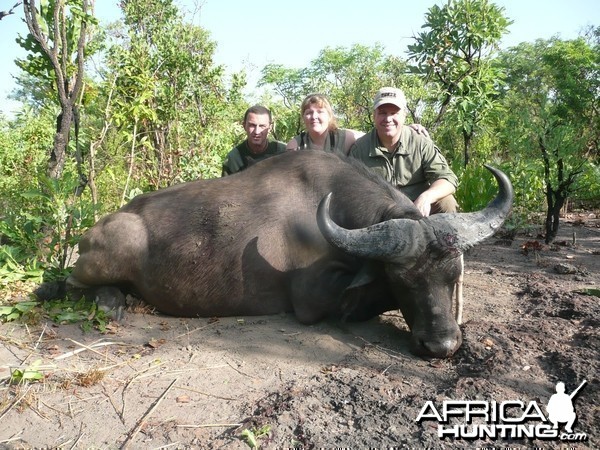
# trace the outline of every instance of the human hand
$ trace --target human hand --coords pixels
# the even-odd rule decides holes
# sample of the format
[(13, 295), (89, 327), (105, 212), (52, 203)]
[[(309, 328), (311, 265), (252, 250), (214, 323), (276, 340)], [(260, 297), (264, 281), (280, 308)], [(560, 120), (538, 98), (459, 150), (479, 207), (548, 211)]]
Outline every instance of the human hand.
[(411, 128), (418, 134), (422, 135), (428, 138), (430, 138), (430, 136), (427, 130), (423, 125), (415, 123), (414, 123), (407, 125)]
[(426, 192), (422, 193), (416, 200), (415, 198), (414, 204), (424, 217), (428, 217), (430, 215), (431, 209), (431, 202)]

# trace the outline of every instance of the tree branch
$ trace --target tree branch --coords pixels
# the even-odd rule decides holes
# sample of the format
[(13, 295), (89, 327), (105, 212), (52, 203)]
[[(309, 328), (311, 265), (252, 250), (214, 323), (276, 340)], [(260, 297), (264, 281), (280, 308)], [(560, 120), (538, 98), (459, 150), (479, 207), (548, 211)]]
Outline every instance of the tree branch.
[(12, 8), (7, 11), (0, 11), (0, 20), (4, 18), (6, 16), (14, 14), (14, 10), (20, 5), (22, 4), (22, 1), (18, 1), (20, 2), (15, 3)]

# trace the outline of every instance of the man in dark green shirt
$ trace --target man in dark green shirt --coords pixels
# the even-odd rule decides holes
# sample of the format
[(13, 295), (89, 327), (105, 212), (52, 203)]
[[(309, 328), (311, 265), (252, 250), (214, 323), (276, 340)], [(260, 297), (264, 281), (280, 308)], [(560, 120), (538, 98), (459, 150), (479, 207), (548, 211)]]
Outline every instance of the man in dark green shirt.
[(361, 160), (369, 167), (380, 174), (409, 197), (424, 216), (442, 212), (456, 212), (458, 206), (453, 195), (458, 185), (458, 180), (439, 150), (429, 138), (416, 132), (405, 124), (406, 114), (408, 110), (405, 95), (399, 88), (386, 87), (379, 90), (376, 95), (373, 108), (374, 129), (356, 141), (350, 150), (349, 155)]
[(223, 163), (222, 176), (230, 175), (245, 169), (251, 164), (286, 151), (286, 144), (282, 142), (268, 140), (268, 135), (272, 128), (272, 116), (269, 109), (260, 105), (254, 105), (247, 110), (244, 116), (243, 125), (247, 135), (247, 139), (240, 143), (229, 152)]

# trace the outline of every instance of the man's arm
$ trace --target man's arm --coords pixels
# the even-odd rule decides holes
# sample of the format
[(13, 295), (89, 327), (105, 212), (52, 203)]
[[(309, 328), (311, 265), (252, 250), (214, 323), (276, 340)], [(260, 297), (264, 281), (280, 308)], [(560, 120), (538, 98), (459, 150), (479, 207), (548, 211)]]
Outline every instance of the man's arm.
[(430, 185), (430, 187), (415, 199), (414, 204), (425, 217), (430, 216), (431, 206), (432, 204), (449, 195), (454, 194), (455, 190), (456, 190), (453, 184), (444, 179), (438, 179)]

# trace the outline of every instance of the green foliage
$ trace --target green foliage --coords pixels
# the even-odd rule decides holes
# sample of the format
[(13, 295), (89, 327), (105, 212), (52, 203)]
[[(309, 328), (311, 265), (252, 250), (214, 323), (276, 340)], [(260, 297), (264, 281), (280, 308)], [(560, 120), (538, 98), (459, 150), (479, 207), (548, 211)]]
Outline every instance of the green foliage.
[[(540, 173), (540, 166), (538, 162), (527, 160), (522, 160), (503, 162), (499, 160), (487, 161), (487, 163), (505, 172), (511, 181), (515, 194), (511, 217), (506, 225), (519, 228), (532, 221), (543, 211), (544, 201), (544, 180)], [(457, 200), (462, 211), (467, 212), (476, 211), (485, 207), (497, 194), (497, 183), (489, 171), (477, 160), (465, 168), (457, 165), (454, 169), (461, 182), (456, 194)]]
[(9, 322), (14, 321), (20, 319), (30, 313), (35, 307), (39, 306), (39, 303), (34, 301), (26, 301), (22, 302), (18, 302), (13, 305), (4, 306), (0, 305), (0, 322)]
[[(44, 269), (40, 265), (35, 257), (31, 257), (20, 248), (4, 244), (0, 246), (0, 285), (5, 285), (17, 281), (32, 280), (38, 282), (43, 281)], [(0, 233), (5, 234), (3, 231), (4, 226), (0, 226)]]
[(275, 100), (272, 95), (265, 94), (261, 99), (259, 103), (268, 107), (271, 111), (274, 123), (273, 126), (272, 137), (277, 140), (287, 143), (292, 137), (296, 135), (301, 127), (298, 107), (287, 107), (280, 101)]
[(34, 382), (43, 380), (44, 376), (41, 370), (42, 361), (41, 359), (33, 362), (31, 365), (24, 369), (11, 369), (10, 382), (12, 384), (21, 384), (29, 382)]
[[(58, 59), (67, 61), (70, 65), (66, 74), (70, 75), (76, 70), (72, 55), (77, 51), (77, 42), (82, 24), (85, 22), (88, 26), (93, 24), (97, 25), (97, 21), (91, 14), (84, 14), (83, 7), (83, 0), (67, 0), (63, 2), (67, 8), (59, 8), (59, 3), (55, 0), (42, 0), (38, 3), (37, 18), (41, 31), (48, 39), (47, 45), (58, 50)], [(17, 65), (24, 71), (42, 79), (55, 80), (55, 76), (51, 62), (39, 43), (32, 35), (28, 34), (25, 38), (18, 36), (16, 42), (28, 52), (26, 59), (16, 59)], [(66, 40), (61, 42), (55, 42), (54, 27), (63, 26), (62, 31)], [(86, 49), (89, 56), (98, 48), (93, 47)], [(55, 16), (60, 20), (55, 24)], [(66, 44), (64, 50), (61, 44)], [(61, 55), (63, 50), (66, 55)]]
[(598, 297), (600, 298), (600, 289), (592, 288), (586, 288), (588, 289), (584, 289), (575, 291), (575, 292), (587, 295)]
[(41, 303), (37, 301), (27, 301), (15, 302), (14, 304), (0, 305), (0, 322), (26, 321), (41, 314), (58, 324), (78, 323), (83, 331), (87, 332), (95, 329), (103, 333), (106, 332), (106, 327), (110, 320), (107, 316), (104, 310), (100, 309), (94, 301), (82, 297), (77, 300), (69, 298), (48, 301)]
[(214, 65), (212, 60), (216, 44), (209, 39), (209, 34), (201, 28), (184, 23), (181, 15), (171, 0), (149, 1), (131, 0), (123, 3), (127, 39), (112, 46), (109, 52), (108, 65), (115, 75), (116, 85), (111, 119), (123, 137), (121, 151), (125, 150), (128, 164), (126, 190), (130, 181), (132, 187), (139, 187), (143, 190), (156, 189), (193, 176), (210, 177), (220, 175), (222, 158), (235, 144), (233, 137), (237, 136), (235, 124), (239, 122), (246, 105), (242, 100), (241, 91), (245, 83), (244, 75), (233, 75), (229, 92), (224, 84), (222, 67)]
[(414, 61), (413, 71), (425, 75), (427, 81), (439, 82), (448, 89), (447, 95), (453, 95), (453, 90), (463, 91), (477, 81), (472, 77), (482, 69), (479, 64), (486, 61), (486, 58), (492, 56), (511, 22), (503, 14), (504, 9), (486, 0), (450, 0), (443, 6), (433, 5), (425, 15), (424, 31), (419, 33), (414, 37), (415, 43), (408, 46), (410, 60)]
[(0, 122), (0, 181), (0, 218), (7, 211), (13, 210), (15, 206), (33, 206), (23, 200), (21, 194), (37, 184), (37, 177), (44, 173), (47, 156), (47, 151), (52, 145), (52, 140), (54, 131), (52, 123), (54, 119), (51, 114), (36, 115), (30, 109), (24, 109), (16, 118), (9, 123), (4, 121)]
[[(593, 168), (598, 158), (600, 137), (600, 98), (597, 94), (600, 87), (600, 45), (593, 46), (582, 39), (563, 41), (554, 38), (546, 41), (540, 39), (534, 43), (523, 43), (501, 54), (497, 63), (505, 68), (507, 87), (502, 93), (501, 100), (509, 114), (499, 119), (499, 135), (510, 155), (517, 155), (531, 163), (537, 161), (537, 178), (543, 180), (544, 199), (546, 204), (546, 241), (550, 243), (558, 229), (559, 211), (565, 199), (577, 195), (585, 185), (592, 192), (597, 192), (598, 183)], [(585, 180), (582, 184), (579, 178), (585, 174)]]
[(501, 39), (511, 22), (503, 14), (503, 9), (486, 0), (451, 0), (442, 6), (434, 5), (426, 12), (424, 30), (414, 37), (415, 43), (408, 46), (412, 72), (421, 76), (429, 91), (422, 100), (425, 107), (434, 111), (433, 120), (426, 123), (428, 127), (434, 130), (439, 127), (444, 119), (447, 124), (459, 129), (462, 135), (464, 152), (464, 164), (468, 164), (473, 137), (480, 129), (484, 129), (486, 120), (496, 106), (497, 89), (502, 77), (501, 71), (490, 63), (490, 59), (497, 49)]
[(544, 180), (540, 170), (541, 168), (539, 161), (523, 160), (516, 160), (504, 164), (505, 171), (511, 180), (515, 193), (515, 200), (513, 209), (524, 213), (531, 212), (535, 213), (543, 211), (544, 205)]
[(260, 428), (253, 428), (252, 430), (248, 429), (244, 429), (241, 434), (244, 441), (251, 449), (260, 449), (259, 439), (269, 436), (270, 430), (270, 425), (266, 425)]
[(74, 323), (79, 323), (83, 331), (89, 331), (96, 329), (101, 332), (105, 332), (109, 320), (103, 310), (98, 308), (98, 305), (93, 301), (88, 300), (83, 296), (80, 300), (74, 301), (70, 299), (56, 300), (44, 303), (44, 310), (51, 320), (59, 324)]
[(64, 262), (81, 235), (93, 222), (93, 209), (90, 203), (81, 198), (74, 199), (73, 194), (74, 188), (79, 184), (75, 174), (67, 179), (68, 171), (62, 180), (56, 180), (43, 175), (39, 175), (40, 188), (32, 189), (22, 193), (23, 202), (28, 205), (27, 209), (15, 204), (13, 209), (9, 210), (0, 225), (0, 232), (8, 243), (0, 246), (0, 264), (4, 264), (0, 270), (0, 280), (16, 279), (39, 278), (43, 272), (47, 279), (52, 279), (63, 275), (62, 270)]
[[(371, 47), (356, 45), (349, 47), (325, 48), (308, 67), (300, 69), (289, 69), (277, 64), (267, 65), (263, 70), (259, 85), (271, 88), (282, 98), (282, 106), (277, 108), (279, 118), (283, 118), (285, 132), (279, 133), (277, 137), (285, 142), (300, 132), (303, 126), (299, 111), (300, 103), (307, 94), (317, 91), (328, 96), (332, 104), (340, 126), (366, 131), (372, 127), (372, 99), (378, 89), (386, 84), (401, 87), (409, 93), (418, 92), (421, 86), (417, 78), (410, 75), (405, 62), (398, 58), (384, 54), (382, 46), (377, 44)], [(412, 110), (417, 110), (416, 103)]]
[(581, 174), (577, 179), (573, 189), (574, 196), (580, 200), (600, 204), (600, 166), (591, 162), (585, 165)]
[[(69, 170), (62, 181), (49, 179), (45, 174), (46, 152), (52, 145), (52, 116), (44, 114), (36, 116), (26, 110), (8, 125), (4, 124), (0, 130), (0, 142), (3, 146), (3, 152), (0, 152), (0, 204), (2, 208), (0, 226), (0, 234), (2, 241), (0, 248), (0, 280), (5, 283), (16, 280), (39, 279), (43, 271), (49, 268), (57, 269), (60, 265), (61, 253), (64, 249), (67, 238), (64, 233), (67, 221), (71, 215), (76, 226), (87, 227), (91, 222), (91, 215), (83, 206), (82, 202), (72, 205), (72, 193), (78, 182), (73, 170)], [(72, 245), (75, 239), (72, 233), (67, 244)]]
[(497, 185), (493, 177), (487, 169), (482, 165), (476, 164), (472, 164), (464, 169), (458, 168), (454, 169), (459, 177), (460, 184), (456, 194), (457, 199), (462, 211), (467, 212), (476, 211), (481, 209), (487, 205), (487, 203), (493, 199), (497, 192)]
[[(17, 42), (28, 52), (27, 59), (16, 61), (26, 75), (26, 80), (42, 86), (39, 92), (34, 89), (33, 96), (40, 102), (41, 106), (51, 108), (57, 104), (60, 108), (60, 114), (57, 114), (55, 138), (48, 159), (47, 173), (53, 178), (60, 178), (66, 161), (72, 126), (78, 116), (76, 109), (80, 105), (84, 75), (85, 59), (98, 49), (97, 45), (86, 45), (94, 34), (94, 26), (98, 23), (89, 12), (91, 6), (89, 0), (43, 0), (38, 3), (34, 2), (23, 2), (24, 14), (29, 33), (25, 39), (19, 36)], [(75, 158), (80, 162), (80, 156), (77, 152)]]
[[(180, 182), (191, 181), (198, 179), (205, 179), (216, 178), (221, 175), (222, 167), (221, 167), (225, 152), (214, 151), (210, 153), (199, 153), (182, 156), (181, 161), (181, 171), (175, 180)], [(231, 151), (231, 146), (226, 149)]]

